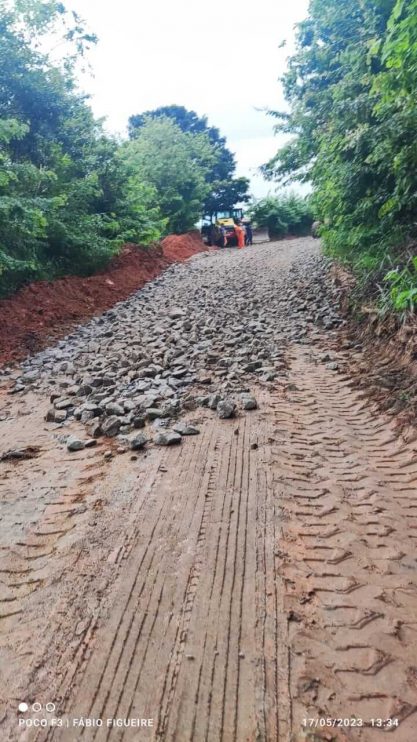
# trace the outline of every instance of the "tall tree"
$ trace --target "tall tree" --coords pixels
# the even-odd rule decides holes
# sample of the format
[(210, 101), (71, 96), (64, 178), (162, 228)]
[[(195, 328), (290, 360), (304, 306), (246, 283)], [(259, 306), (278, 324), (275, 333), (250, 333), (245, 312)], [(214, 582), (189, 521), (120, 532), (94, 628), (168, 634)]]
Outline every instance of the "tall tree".
[(204, 202), (210, 189), (207, 179), (207, 175), (216, 163), (217, 152), (212, 146), (206, 133), (194, 133), (182, 131), (172, 118), (157, 116), (146, 119), (135, 137), (123, 146), (123, 160), (132, 173), (139, 173), (142, 179), (156, 189), (161, 210), (167, 219), (167, 230), (178, 233), (193, 228), (201, 215)]
[[(409, 219), (399, 211), (394, 215), (392, 198), (399, 184), (395, 163), (401, 149), (401, 138), (409, 135), (396, 103), (381, 108), (382, 99), (379, 87), (388, 72), (389, 62), (383, 50), (401, 15), (410, 22), (412, 2), (404, 0), (350, 0), (340, 3), (336, 0), (311, 0), (308, 19), (298, 26), (297, 51), (289, 61), (289, 68), (283, 79), (284, 89), (291, 113), (276, 113), (278, 130), (291, 134), (292, 138), (264, 168), (265, 175), (283, 182), (295, 179), (310, 180), (314, 187), (315, 208), (319, 217), (325, 221), (324, 238), (329, 248), (352, 255), (352, 259), (377, 264), (385, 254), (385, 246), (394, 244), (411, 226)], [(391, 117), (396, 112), (396, 121)]]
[(290, 109), (290, 113), (277, 113), (278, 129), (294, 136), (263, 169), (267, 176), (278, 180), (309, 179), (313, 183), (315, 210), (324, 223), (322, 234), (327, 248), (349, 261), (359, 273), (361, 280), (382, 304), (403, 311), (417, 307), (417, 222), (415, 218), (417, 207), (417, 0), (311, 0), (308, 19), (299, 25), (296, 52), (291, 59), (283, 83)]
[(133, 140), (149, 118), (157, 120), (164, 118), (172, 119), (184, 133), (197, 134), (205, 134), (208, 138), (216, 153), (211, 169), (207, 172), (206, 179), (211, 187), (207, 199), (203, 205), (203, 211), (209, 214), (222, 210), (233, 208), (236, 204), (249, 201), (248, 191), (249, 187), (249, 180), (243, 177), (235, 178), (236, 164), (235, 157), (226, 145), (226, 138), (221, 136), (219, 129), (209, 125), (206, 116), (200, 116), (195, 112), (178, 105), (163, 106), (141, 114), (134, 115), (129, 118), (129, 135)]
[[(159, 210), (154, 189), (129, 176), (118, 154), (119, 143), (104, 135), (100, 122), (95, 120), (86, 100), (76, 89), (74, 70), (75, 61), (94, 40), (75, 14), (68, 14), (62, 4), (54, 1), (16, 0), (14, 6), (0, 0), (0, 293), (5, 294), (26, 280), (38, 277), (49, 277), (67, 272), (90, 272), (104, 264), (124, 240), (129, 239), (145, 242), (158, 238), (165, 226)], [(53, 61), (44, 50), (46, 34), (55, 40), (61, 38), (68, 53), (62, 60)]]

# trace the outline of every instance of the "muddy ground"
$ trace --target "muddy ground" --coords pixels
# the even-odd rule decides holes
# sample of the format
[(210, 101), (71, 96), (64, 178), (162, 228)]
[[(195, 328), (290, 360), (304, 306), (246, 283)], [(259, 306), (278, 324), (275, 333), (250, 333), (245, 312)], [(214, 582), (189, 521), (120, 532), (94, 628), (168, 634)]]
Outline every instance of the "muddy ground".
[[(1, 734), (7, 740), (159, 740), (225, 742), (328, 740), (381, 740), (388, 731), (393, 741), (413, 742), (417, 715), (417, 498), (417, 446), (358, 389), (352, 368), (359, 367), (363, 351), (353, 340), (339, 341), (345, 327), (337, 312), (338, 294), (315, 240), (306, 239), (211, 253), (174, 268), (105, 317), (99, 347), (88, 344), (98, 325), (91, 323), (50, 351), (3, 378), (1, 391), (0, 462), (1, 519), (0, 584)], [(86, 442), (92, 423), (81, 398), (84, 374), (110, 379), (110, 402), (93, 386), (88, 392), (104, 423), (119, 405), (124, 435), (98, 436), (93, 446), (69, 452), (67, 436)], [(43, 420), (51, 407), (51, 390), (61, 386), (75, 399), (63, 423)], [(158, 435), (186, 421), (200, 432), (169, 446), (157, 445)], [(127, 444), (138, 432), (125, 402), (132, 401), (143, 412), (146, 443), (140, 451)], [(130, 353), (131, 339), (137, 335), (146, 359)], [(257, 409), (244, 409), (249, 395)], [(231, 416), (224, 419), (225, 402), (231, 405)], [(118, 365), (107, 362), (118, 352)]]

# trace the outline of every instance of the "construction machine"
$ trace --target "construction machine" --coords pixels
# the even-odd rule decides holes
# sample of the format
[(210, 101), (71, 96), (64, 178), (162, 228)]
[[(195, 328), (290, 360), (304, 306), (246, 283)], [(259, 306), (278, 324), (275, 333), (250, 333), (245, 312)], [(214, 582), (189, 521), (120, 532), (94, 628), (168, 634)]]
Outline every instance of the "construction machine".
[(223, 240), (222, 229), (224, 229), (227, 247), (237, 245), (237, 241), (235, 233), (235, 223), (243, 219), (243, 209), (238, 208), (217, 212), (203, 216), (201, 231), (202, 237), (204, 242), (209, 245), (214, 245), (219, 247), (223, 247)]

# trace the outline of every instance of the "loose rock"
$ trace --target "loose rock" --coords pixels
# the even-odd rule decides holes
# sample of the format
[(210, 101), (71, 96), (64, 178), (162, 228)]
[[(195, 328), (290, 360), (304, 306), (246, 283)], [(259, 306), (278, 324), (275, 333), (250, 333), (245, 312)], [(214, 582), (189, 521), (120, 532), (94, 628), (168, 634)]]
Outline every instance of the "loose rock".
[(70, 398), (66, 398), (64, 399), (59, 399), (55, 401), (54, 406), (56, 410), (63, 410), (74, 406), (74, 400)]
[(53, 408), (51, 408), (47, 413), (45, 417), (46, 421), (51, 422), (59, 423), (63, 423), (66, 420), (67, 414), (65, 410), (57, 410)]
[[(75, 417), (85, 425), (90, 437), (129, 435), (135, 430), (167, 420), (170, 428), (176, 426), (183, 411), (194, 410), (199, 406), (207, 407), (226, 419), (236, 414), (235, 399), (244, 412), (257, 408), (250, 392), (243, 391), (255, 374), (264, 385), (286, 377), (285, 348), (288, 343), (308, 344), (313, 334), (328, 326), (331, 334), (342, 321), (337, 311), (339, 292), (329, 277), (330, 260), (314, 254), (318, 246), (307, 238), (289, 271), (271, 270), (271, 252), (277, 250), (274, 244), (254, 247), (249, 261), (236, 253), (218, 251), (210, 261), (197, 260), (186, 265), (174, 265), (156, 280), (145, 285), (141, 290), (102, 315), (79, 327), (54, 347), (28, 358), (12, 379), (16, 383), (9, 393), (49, 392), (54, 413), (48, 412), (48, 421), (66, 426)], [(65, 412), (65, 416), (56, 416), (56, 412)], [(206, 393), (197, 392), (205, 387)]]
[(225, 399), (218, 402), (217, 408), (217, 413), (219, 418), (224, 419), (232, 418), (235, 415), (236, 405), (234, 401), (230, 399)]
[(183, 436), (188, 436), (200, 434), (200, 430), (192, 425), (182, 421), (180, 421), (173, 426), (173, 430)]
[(242, 395), (242, 405), (244, 410), (254, 410), (258, 408), (258, 404), (256, 399), (254, 396), (250, 395)]
[(108, 437), (112, 437), (116, 436), (120, 428), (121, 424), (120, 419), (115, 416), (111, 416), (104, 420), (104, 421), (101, 425), (101, 429), (103, 434)]
[(144, 447), (148, 441), (148, 438), (143, 434), (141, 433), (137, 435), (130, 439), (130, 446), (131, 450), (139, 450), (143, 448), (145, 448)]
[(180, 444), (182, 440), (182, 436), (177, 432), (163, 431), (165, 432), (160, 432), (155, 436), (154, 441), (156, 445), (165, 446)]
[(67, 449), (70, 451), (76, 451), (81, 450), (85, 448), (85, 442), (80, 439), (79, 439), (74, 436), (70, 436), (67, 440)]

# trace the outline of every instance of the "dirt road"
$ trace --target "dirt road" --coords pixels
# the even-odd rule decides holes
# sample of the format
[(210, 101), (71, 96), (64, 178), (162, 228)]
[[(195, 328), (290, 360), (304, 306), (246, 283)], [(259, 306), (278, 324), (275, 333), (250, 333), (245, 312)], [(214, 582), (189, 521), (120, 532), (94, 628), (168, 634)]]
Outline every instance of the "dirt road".
[[(19, 394), (9, 395), (7, 377), (2, 392), (1, 451), (32, 446), (31, 458), (1, 461), (0, 654), (2, 678), (0, 727), (3, 739), (70, 742), (77, 740), (174, 740), (178, 742), (298, 742), (309, 739), (379, 741), (386, 734), (397, 742), (413, 742), (417, 720), (417, 444), (404, 442), (390, 421), (355, 392), (345, 366), (356, 348), (335, 352), (336, 324), (325, 299), (319, 297), (321, 263), (316, 263), (317, 242), (301, 240), (212, 254), (184, 266), (148, 291), (150, 314), (171, 286), (178, 303), (180, 282), (206, 286), (196, 299), (208, 309), (202, 333), (204, 353), (213, 317), (210, 301), (217, 302), (226, 334), (239, 316), (243, 332), (249, 334), (256, 301), (258, 327), (251, 328), (258, 353), (269, 372), (246, 371), (234, 381), (233, 364), (244, 344), (240, 333), (229, 365), (222, 366), (232, 340), (215, 364), (216, 383), (240, 384), (256, 396), (258, 407), (221, 420), (207, 402), (184, 405), (180, 416), (198, 426), (201, 434), (184, 438), (181, 445), (124, 452), (115, 438), (99, 438), (98, 446), (69, 453), (61, 432), (85, 438), (83, 422), (73, 419), (64, 427), (42, 422), (50, 405), (47, 379)], [(196, 388), (201, 396), (201, 377), (189, 382), (187, 395)], [(67, 341), (74, 357), (77, 340)], [(22, 701), (30, 706), (26, 712), (17, 710)], [(194, 300), (187, 285), (190, 313)], [(237, 289), (244, 284), (246, 303)]]

